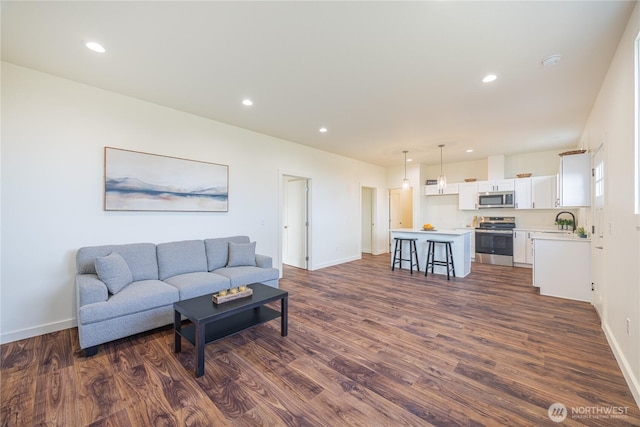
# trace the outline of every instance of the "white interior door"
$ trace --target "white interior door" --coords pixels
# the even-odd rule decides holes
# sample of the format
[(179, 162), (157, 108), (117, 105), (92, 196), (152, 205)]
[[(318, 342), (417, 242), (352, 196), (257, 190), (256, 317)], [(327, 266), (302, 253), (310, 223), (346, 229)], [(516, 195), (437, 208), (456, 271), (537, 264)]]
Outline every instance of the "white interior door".
[(389, 206), (390, 230), (393, 229), (402, 228), (402, 207), (401, 190), (397, 189), (389, 190)]
[(390, 252), (392, 243), (391, 234), (391, 230), (401, 228), (413, 228), (413, 194), (412, 187), (408, 189), (393, 189), (389, 190), (389, 248)]
[(599, 149), (593, 154), (593, 201), (592, 218), (593, 230), (591, 238), (592, 242), (592, 280), (594, 289), (592, 302), (601, 319), (604, 317), (603, 309), (603, 297), (606, 284), (604, 272), (605, 240), (604, 236), (605, 232), (605, 165), (604, 161), (605, 155), (605, 148), (602, 144)]
[(369, 188), (363, 187), (361, 191), (362, 194), (361, 199), (361, 253), (373, 253), (373, 229), (374, 225), (373, 218), (373, 189)]
[(308, 181), (306, 178), (294, 177), (285, 177), (284, 181), (283, 202), (283, 263), (300, 268), (307, 269), (308, 255)]

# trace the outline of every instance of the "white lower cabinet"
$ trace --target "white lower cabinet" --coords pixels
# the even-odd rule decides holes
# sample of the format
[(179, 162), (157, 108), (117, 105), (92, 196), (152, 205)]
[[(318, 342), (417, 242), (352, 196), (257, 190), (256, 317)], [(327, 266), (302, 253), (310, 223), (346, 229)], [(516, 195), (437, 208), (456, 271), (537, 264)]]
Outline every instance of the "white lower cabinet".
[(513, 236), (513, 262), (520, 264), (527, 264), (527, 266), (532, 266), (533, 262), (533, 249), (531, 236), (534, 230), (515, 229)]

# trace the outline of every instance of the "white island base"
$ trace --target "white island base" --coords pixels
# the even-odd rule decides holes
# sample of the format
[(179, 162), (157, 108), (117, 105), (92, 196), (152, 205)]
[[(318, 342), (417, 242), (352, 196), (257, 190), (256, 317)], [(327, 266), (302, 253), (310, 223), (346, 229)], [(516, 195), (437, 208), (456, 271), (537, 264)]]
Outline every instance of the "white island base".
[[(393, 252), (395, 248), (395, 238), (417, 238), (416, 244), (419, 264), (422, 274), (424, 274), (427, 258), (428, 245), (425, 241), (429, 239), (445, 241), (451, 241), (455, 271), (455, 277), (465, 277), (470, 273), (471, 265), (471, 256), (470, 237), (473, 229), (442, 230), (430, 231), (426, 231), (410, 229), (395, 229), (391, 231), (391, 263), (393, 263)], [(445, 260), (444, 245), (435, 245), (435, 260)], [(434, 268), (434, 274), (441, 274), (446, 275), (447, 271), (446, 267), (436, 265)], [(409, 259), (409, 245), (405, 243), (403, 246), (402, 258)], [(409, 262), (406, 261), (402, 262), (402, 269), (409, 269)]]

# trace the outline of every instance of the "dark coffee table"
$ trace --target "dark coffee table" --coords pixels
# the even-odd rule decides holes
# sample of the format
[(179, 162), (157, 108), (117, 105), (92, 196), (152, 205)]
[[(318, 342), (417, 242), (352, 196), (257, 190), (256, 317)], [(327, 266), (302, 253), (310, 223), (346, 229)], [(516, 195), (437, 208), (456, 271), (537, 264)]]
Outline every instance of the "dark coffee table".
[[(200, 378), (204, 373), (204, 349), (205, 345), (241, 331), (274, 319), (281, 317), (281, 336), (287, 336), (288, 332), (287, 324), (288, 320), (288, 292), (259, 283), (255, 283), (247, 286), (253, 290), (253, 294), (249, 297), (217, 304), (212, 301), (212, 294), (181, 301), (174, 304), (174, 351), (177, 353), (181, 351), (181, 337), (185, 339), (195, 346), (197, 350), (195, 376)], [(265, 304), (278, 300), (282, 301), (280, 312), (265, 306)], [(193, 323), (182, 328), (182, 315)]]

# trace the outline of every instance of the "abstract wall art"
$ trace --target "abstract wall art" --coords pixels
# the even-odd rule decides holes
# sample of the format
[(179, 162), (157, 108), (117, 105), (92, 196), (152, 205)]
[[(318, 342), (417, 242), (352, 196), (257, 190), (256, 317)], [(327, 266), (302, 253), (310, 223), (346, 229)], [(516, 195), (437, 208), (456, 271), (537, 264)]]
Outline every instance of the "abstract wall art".
[(114, 148), (105, 146), (105, 158), (104, 209), (108, 211), (172, 211), (205, 212), (228, 212), (228, 166), (224, 165)]

